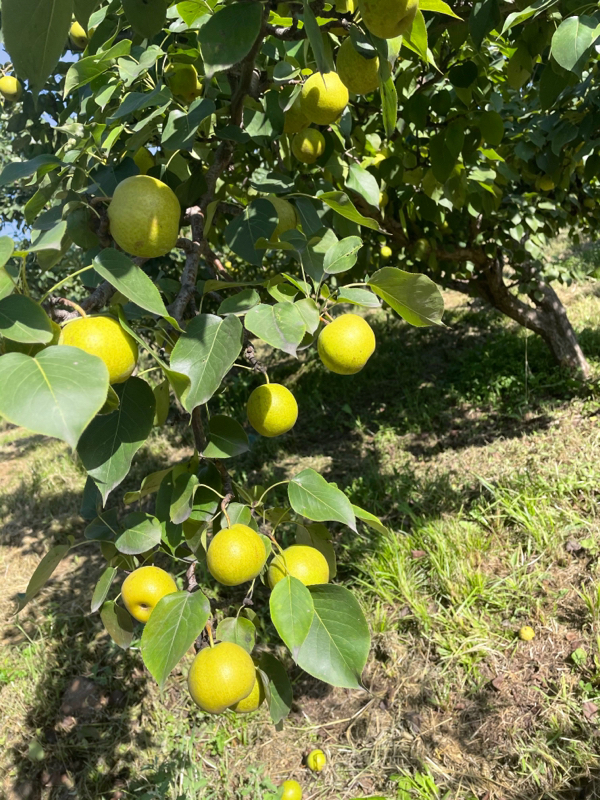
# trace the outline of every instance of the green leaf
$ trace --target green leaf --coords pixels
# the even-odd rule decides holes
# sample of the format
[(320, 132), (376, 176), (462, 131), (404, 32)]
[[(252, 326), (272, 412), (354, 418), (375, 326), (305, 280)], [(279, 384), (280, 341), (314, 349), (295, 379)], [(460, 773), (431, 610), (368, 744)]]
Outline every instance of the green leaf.
[(73, 0), (54, 0), (40, 3), (39, 0), (2, 0), (2, 31), (5, 47), (9, 54), (18, 75), (29, 81), (31, 89), (36, 97), (57, 64), (64, 48), (71, 22), (73, 10)]
[(312, 469), (308, 468), (293, 477), (288, 485), (288, 494), (290, 503), (295, 512), (314, 521), (338, 521), (356, 531), (355, 517), (350, 502), (344, 493), (332, 484), (327, 482), (323, 477)]
[(192, 511), (194, 499), (194, 494), (199, 482), (198, 477), (192, 473), (187, 472), (183, 474), (178, 475), (174, 482), (171, 497), (170, 508), (169, 512), (171, 521), (176, 524), (180, 524), (189, 518)]
[(128, 39), (123, 39), (107, 50), (97, 55), (81, 58), (70, 66), (65, 78), (65, 82), (63, 92), (63, 97), (65, 98), (76, 89), (81, 87), (87, 84), (110, 69), (114, 60), (120, 58), (129, 54), (131, 47), (131, 41)]
[(12, 239), (8, 236), (0, 236), (0, 267), (4, 267), (7, 262), (11, 256), (14, 250), (14, 243)]
[(278, 633), (292, 654), (293, 659), (297, 659), (299, 649), (306, 638), (311, 627), (314, 614), (314, 606), (311, 594), (303, 583), (294, 577), (286, 576), (276, 584), (270, 596), (270, 612), (272, 621)]
[(502, 20), (499, 4), (499, 0), (477, 0), (474, 4), (468, 20), (469, 30), (472, 39), (477, 49), (480, 49), (483, 39), (493, 30), (499, 27)]
[(396, 87), (393, 78), (391, 67), (387, 59), (380, 58), (380, 62), (378, 72), (378, 79), (382, 105), (382, 111), (385, 134), (388, 139), (391, 137), (396, 129), (398, 108), (398, 97)]
[(58, 565), (70, 550), (70, 545), (56, 545), (47, 552), (39, 563), (30, 579), (25, 593), (18, 596), (18, 611), (22, 610), (38, 593), (44, 586), (54, 572)]
[(155, 412), (153, 422), (154, 427), (162, 427), (166, 422), (170, 408), (170, 385), (168, 379), (166, 378), (152, 389), (155, 400)]
[(122, 384), (118, 384), (113, 387), (119, 398), (119, 407), (111, 413), (96, 417), (87, 428), (80, 439), (77, 450), (84, 467), (101, 492), (103, 503), (105, 503), (109, 495), (123, 480), (129, 472), (134, 455), (146, 440), (151, 432), (155, 409), (155, 399), (151, 388), (143, 379), (132, 377)]
[(162, 689), (167, 677), (200, 634), (210, 615), (210, 604), (200, 590), (192, 593), (181, 591), (164, 596), (155, 607), (143, 631), (141, 642), (141, 651), (144, 664)]
[(185, 408), (191, 413), (195, 407), (208, 401), (217, 390), (241, 351), (242, 345), (242, 326), (238, 318), (232, 315), (223, 318), (210, 314), (200, 314), (192, 319), (174, 347), (171, 357), (172, 368), (190, 379), (190, 386), (183, 393), (181, 398)]
[(152, 549), (161, 542), (162, 530), (160, 523), (156, 518), (143, 512), (132, 512), (125, 517), (122, 522), (124, 529), (114, 542), (118, 551), (127, 555), (138, 555)]
[(255, 244), (260, 238), (270, 239), (278, 224), (278, 216), (275, 208), (271, 202), (265, 199), (259, 199), (250, 204), (244, 211), (230, 222), (224, 232), (226, 243), (241, 258), (256, 266), (262, 266), (265, 251), (256, 249)]
[(245, 289), (222, 301), (218, 311), (219, 315), (233, 314), (241, 316), (245, 314), (252, 308), (260, 303), (260, 296), (256, 290), (252, 289)]
[[(63, 164), (60, 159), (54, 155), (48, 154), (42, 154), (28, 161), (22, 162), (14, 162), (7, 165), (2, 171), (0, 175), (0, 187), (22, 179), (30, 177), (43, 167), (49, 167), (53, 169)], [(45, 174), (49, 170), (43, 170)]]
[(415, 52), (426, 62), (429, 62), (428, 45), (427, 29), (423, 15), (419, 7), (410, 30), (404, 35), (403, 44), (410, 47)]
[(379, 200), (380, 190), (377, 181), (373, 175), (356, 163), (352, 163), (349, 168), (348, 178), (346, 180), (346, 184), (347, 188), (359, 194), (368, 203), (375, 208), (379, 208)]
[(115, 643), (121, 648), (125, 650), (129, 647), (133, 638), (133, 624), (132, 619), (126, 610), (112, 601), (105, 601), (100, 610), (100, 615), (105, 628)]
[[(457, 19), (461, 19), (450, 7), (444, 0), (420, 0), (419, 5), (419, 10), (424, 11), (429, 11), (444, 14), (453, 17)], [(554, 2), (554, 0), (543, 0), (546, 2)]]
[(223, 8), (211, 17), (201, 28), (198, 37), (207, 78), (212, 78), (215, 73), (227, 70), (244, 59), (248, 55), (260, 32), (262, 19), (262, 4), (237, 2)]
[(290, 713), (293, 700), (293, 690), (286, 669), (280, 661), (269, 653), (263, 653), (259, 661), (259, 667), (263, 681), (271, 718), (275, 725), (282, 721)]
[(225, 415), (215, 415), (210, 418), (209, 425), (209, 442), (203, 453), (204, 457), (209, 458), (227, 458), (235, 456), (245, 452), (249, 449), (249, 443), (247, 435), (242, 426), (235, 420)]
[(35, 432), (64, 440), (74, 448), (84, 430), (105, 402), (108, 389), (108, 370), (102, 360), (77, 348), (66, 346), (52, 346), (43, 350), (33, 358), (17, 353), (10, 353), (0, 358), (0, 412), (7, 420)]
[(222, 620), (218, 625), (216, 632), (216, 636), (218, 640), (231, 642), (237, 644), (242, 647), (250, 654), (254, 648), (256, 636), (256, 629), (253, 623), (248, 619), (241, 617), (234, 618), (229, 617)]
[(409, 273), (393, 267), (384, 267), (373, 274), (368, 282), (373, 291), (386, 302), (403, 318), (412, 325), (419, 327), (434, 325), (443, 325), (442, 318), (444, 307), (443, 297), (437, 285), (428, 277), (421, 274)]
[(152, 473), (144, 477), (139, 491), (135, 492), (129, 492), (124, 495), (124, 504), (130, 504), (158, 491), (163, 480), (172, 470), (172, 468), (166, 469)]
[(295, 308), (300, 312), (307, 332), (314, 335), (320, 323), (320, 316), (318, 306), (312, 298), (302, 298), (294, 303)]
[(95, 613), (102, 605), (105, 601), (113, 581), (118, 571), (116, 567), (108, 566), (103, 572), (95, 587), (92, 597), (91, 604), (91, 613)]
[(19, 270), (18, 268), (15, 269), (11, 267), (0, 267), (0, 300), (1, 300), (10, 295), (16, 287), (18, 278)]
[(303, 18), (307, 36), (316, 62), (318, 71), (325, 74), (331, 70), (327, 61), (323, 39), (321, 31), (314, 14), (309, 4), (309, 0), (303, 0)]
[(74, 0), (74, 12), (76, 19), (80, 24), (83, 27), (87, 30), (89, 19), (92, 14), (100, 3), (100, 0)]
[(118, 520), (117, 509), (112, 508), (104, 511), (93, 519), (86, 527), (84, 533), (84, 537), (89, 540), (96, 541), (112, 541), (118, 533)]
[(338, 274), (346, 271), (352, 268), (356, 263), (358, 256), (358, 252), (363, 245), (362, 238), (355, 236), (351, 236), (343, 239), (335, 244), (326, 252), (323, 263), (323, 268), (326, 273), (331, 274)]
[(315, 610), (311, 628), (299, 652), (297, 662), (299, 666), (312, 676), (334, 686), (355, 689), (361, 687), (360, 680), (370, 650), (370, 636), (368, 626), (363, 613), (357, 601), (349, 591), (341, 586), (328, 584), (309, 587)]
[[(63, 240), (67, 231), (67, 221), (61, 221), (49, 229), (41, 232), (31, 244), (28, 248), (26, 252), (41, 252), (49, 250), (60, 251), (63, 246)], [(57, 262), (55, 258), (54, 262), (45, 268), (49, 268)], [(40, 266), (45, 266), (43, 265), (40, 260)]]
[(296, 351), (304, 336), (306, 329), (302, 315), (293, 303), (282, 302), (273, 305), (263, 304), (256, 306), (247, 313), (245, 321), (245, 328), (270, 345), (296, 357)]
[(343, 217), (365, 227), (375, 230), (380, 230), (378, 223), (373, 219), (365, 217), (358, 211), (346, 193), (339, 191), (333, 191), (318, 195), (317, 199), (323, 202)]
[(170, 113), (162, 133), (161, 144), (165, 150), (191, 150), (196, 140), (198, 128), (202, 121), (215, 112), (216, 108), (215, 104), (212, 100), (196, 98), (186, 111), (175, 110)]
[(387, 528), (383, 525), (378, 517), (356, 505), (352, 504), (353, 510), (357, 518), (361, 519), (364, 523), (377, 532), (383, 534), (388, 534), (389, 532)]
[(50, 319), (40, 305), (25, 295), (13, 294), (0, 300), (0, 335), (8, 339), (26, 344), (37, 343), (46, 344), (53, 340), (54, 333)]
[[(154, 314), (167, 318), (173, 325), (173, 321), (169, 316), (159, 291), (154, 282), (125, 254), (113, 248), (104, 248), (93, 260), (94, 270), (130, 300), (142, 308)], [(179, 328), (176, 322), (175, 327)]]
[(543, 10), (555, 4), (557, 0), (536, 0), (531, 5), (519, 11), (512, 12), (507, 16), (502, 29), (501, 34), (502, 36), (509, 29), (534, 16), (536, 16)]
[(145, 38), (150, 39), (160, 32), (165, 24), (167, 4), (164, 0), (122, 0), (123, 9), (128, 21), (135, 32)]
[(339, 292), (337, 299), (338, 302), (346, 302), (365, 307), (374, 308), (378, 308), (381, 304), (375, 295), (370, 291), (366, 289), (356, 288), (350, 288), (342, 287)]
[(551, 51), (552, 56), (560, 66), (580, 76), (583, 68), (590, 55), (591, 48), (600, 34), (600, 25), (595, 17), (582, 15), (569, 17), (562, 22), (552, 36)]

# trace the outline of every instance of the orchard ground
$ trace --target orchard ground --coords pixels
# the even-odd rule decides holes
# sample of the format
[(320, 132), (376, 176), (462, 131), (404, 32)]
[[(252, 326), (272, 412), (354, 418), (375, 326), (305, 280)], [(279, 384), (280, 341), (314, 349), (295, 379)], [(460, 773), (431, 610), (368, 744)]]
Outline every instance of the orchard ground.
[[(297, 778), (307, 798), (353, 798), (379, 793), (389, 798), (588, 798), (600, 791), (600, 596), (598, 585), (599, 523), (597, 510), (600, 400), (595, 382), (584, 386), (558, 372), (542, 342), (459, 295), (447, 294), (446, 329), (416, 329), (381, 312), (370, 316), (379, 344), (364, 372), (350, 378), (326, 373), (316, 358), (306, 363), (263, 352), (272, 378), (290, 386), (299, 401), (301, 425), (281, 440), (254, 439), (251, 452), (235, 467), (265, 486), (310, 465), (347, 490), (354, 501), (382, 516), (391, 534), (336, 532), (340, 580), (358, 590), (375, 638), (365, 677), (368, 693), (333, 689), (293, 671), (295, 706), (281, 732), (276, 732), (263, 709), (253, 716), (205, 717), (192, 706), (184, 682), (191, 655), (175, 670), (162, 694), (145, 674), (137, 650), (122, 652), (108, 640), (97, 616), (85, 616), (101, 565), (93, 544), (81, 547), (59, 567), (54, 579), (17, 619), (8, 616), (44, 551), (70, 534), (81, 539), (84, 524), (77, 512), (85, 475), (64, 445), (4, 424), (0, 434), (0, 709), (0, 795), (8, 800), (36, 798), (267, 798), (282, 779)], [(597, 378), (600, 374), (600, 282), (589, 279), (561, 292)], [(119, 493), (137, 488), (141, 475), (189, 455), (192, 441), (183, 422), (175, 418), (149, 440)], [(245, 397), (259, 381), (245, 372), (228, 382), (221, 406), (240, 419)], [(302, 766), (302, 756), (316, 745), (326, 750), (328, 768), (316, 778)], [(583, 253), (582, 271), (591, 271), (599, 253), (594, 248)], [(516, 631), (527, 623), (537, 632), (532, 642), (519, 641)], [(267, 627), (258, 634), (263, 647), (277, 640)], [(230, 597), (210, 580), (207, 596)], [(256, 604), (269, 602), (266, 589), (255, 594)]]

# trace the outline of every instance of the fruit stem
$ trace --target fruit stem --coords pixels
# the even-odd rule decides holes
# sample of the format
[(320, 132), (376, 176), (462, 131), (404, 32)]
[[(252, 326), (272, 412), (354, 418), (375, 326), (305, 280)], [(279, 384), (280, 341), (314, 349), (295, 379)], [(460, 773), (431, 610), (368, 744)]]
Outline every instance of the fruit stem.
[(266, 384), (268, 385), (270, 382), (270, 380), (267, 372), (266, 369), (264, 373)]
[(206, 628), (208, 636), (209, 642), (211, 648), (214, 647), (214, 642), (212, 632), (212, 626), (210, 621), (206, 623)]
[(289, 480), (285, 480), (280, 482), (279, 482), (272, 485), (265, 490), (259, 499), (259, 500), (252, 504), (252, 509), (256, 508), (261, 505), (262, 502), (267, 493), (272, 489), (278, 486), (283, 485), (289, 483)]
[(69, 275), (57, 283), (48, 290), (40, 300), (40, 304), (44, 302), (51, 294), (68, 282), (73, 278), (91, 269), (93, 269), (93, 265), (89, 265)]
[(82, 318), (86, 318), (87, 314), (81, 306), (73, 301), (65, 298), (58, 298), (58, 301), (63, 304), (70, 306), (78, 312)]

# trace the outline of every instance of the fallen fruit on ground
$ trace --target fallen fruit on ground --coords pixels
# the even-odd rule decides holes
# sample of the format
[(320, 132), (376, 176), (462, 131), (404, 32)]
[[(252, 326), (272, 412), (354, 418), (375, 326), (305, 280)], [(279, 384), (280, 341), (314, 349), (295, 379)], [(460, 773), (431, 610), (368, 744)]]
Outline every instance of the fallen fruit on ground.
[(339, 77), (348, 89), (355, 94), (359, 95), (368, 94), (378, 88), (379, 57), (367, 58), (359, 53), (354, 46), (351, 39), (347, 38), (341, 46), (338, 52), (336, 64)]
[(188, 677), (188, 686), (192, 699), (204, 711), (217, 714), (236, 704), (245, 698), (252, 692), (256, 679), (256, 669), (251, 657), (241, 646), (230, 642), (222, 642), (212, 647), (206, 647), (197, 654), (191, 666)]
[(317, 130), (313, 128), (308, 128), (295, 135), (292, 144), (292, 151), (294, 156), (303, 163), (308, 164), (314, 163), (325, 152), (325, 140), (322, 134)]
[(519, 638), (524, 641), (531, 641), (535, 637), (535, 633), (534, 629), (530, 626), (522, 626), (518, 632)]
[(325, 753), (320, 749), (315, 749), (309, 753), (306, 759), (306, 763), (309, 769), (314, 772), (320, 772), (325, 768), (327, 761)]
[(319, 336), (318, 343), (318, 352), (322, 362), (333, 373), (348, 375), (357, 373), (362, 369), (374, 351), (376, 343), (374, 334), (369, 324), (362, 317), (349, 313), (338, 317), (332, 322), (324, 327)]
[(265, 693), (262, 681), (257, 672), (254, 685), (249, 695), (235, 704), (231, 706), (231, 709), (237, 713), (250, 713), (258, 709), (265, 699)]
[(294, 780), (285, 780), (281, 787), (282, 791), (281, 800), (302, 800), (303, 793), (300, 784)]
[(108, 208), (111, 235), (117, 244), (125, 251), (133, 256), (152, 258), (164, 255), (174, 247), (179, 234), (181, 208), (175, 193), (162, 181), (147, 175), (137, 175), (126, 179), (117, 185), (111, 202)]
[(128, 612), (139, 622), (146, 623), (158, 602), (166, 595), (177, 592), (177, 587), (173, 578), (165, 571), (158, 567), (152, 566), (142, 566), (130, 573), (125, 579), (121, 588), (121, 593), (124, 604)]
[(349, 99), (348, 90), (336, 72), (322, 73), (316, 72), (307, 79), (302, 88), (301, 95), (301, 111), (310, 122), (321, 125), (328, 125), (336, 121), (347, 105)]
[(238, 523), (218, 532), (211, 540), (207, 553), (207, 564), (209, 572), (219, 583), (229, 586), (235, 586), (253, 579), (261, 572), (266, 560), (266, 551), (263, 542), (258, 533), (248, 526)]
[(281, 435), (289, 431), (297, 421), (298, 413), (297, 403), (293, 395), (287, 388), (280, 384), (269, 383), (259, 386), (251, 393), (247, 405), (247, 411), (248, 419), (253, 428), (261, 435), (269, 438)]
[(267, 576), (269, 585), (271, 589), (281, 580), (288, 575), (298, 579), (306, 586), (329, 583), (329, 567), (324, 555), (316, 548), (306, 545), (292, 545), (284, 550), (273, 559), (269, 567)]
[(418, 0), (359, 0), (359, 7), (364, 24), (371, 33), (381, 38), (388, 39), (405, 34), (411, 27), (418, 9)]
[(6, 100), (10, 102), (15, 102), (19, 100), (22, 95), (23, 87), (20, 81), (13, 76), (3, 76), (0, 80), (0, 93), (4, 98)]
[(82, 317), (69, 322), (62, 330), (59, 341), (59, 345), (68, 345), (76, 347), (102, 359), (108, 369), (110, 384), (122, 383), (130, 377), (136, 367), (138, 356), (138, 346), (135, 340), (122, 327), (117, 320), (109, 316), (99, 315)]

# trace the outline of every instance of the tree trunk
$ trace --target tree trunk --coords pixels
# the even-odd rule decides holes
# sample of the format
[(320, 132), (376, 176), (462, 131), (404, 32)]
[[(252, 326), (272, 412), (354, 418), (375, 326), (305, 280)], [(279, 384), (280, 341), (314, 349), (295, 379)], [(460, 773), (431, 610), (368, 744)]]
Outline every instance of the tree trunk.
[(541, 336), (549, 348), (559, 365), (584, 378), (589, 376), (590, 368), (577, 339), (564, 307), (557, 294), (551, 286), (541, 281), (537, 281), (536, 290), (542, 294), (542, 300), (532, 298), (535, 307), (524, 302), (510, 292), (503, 279), (503, 265), (497, 260), (488, 264), (480, 271), (476, 280), (476, 286), (480, 295), (494, 307), (523, 326)]

